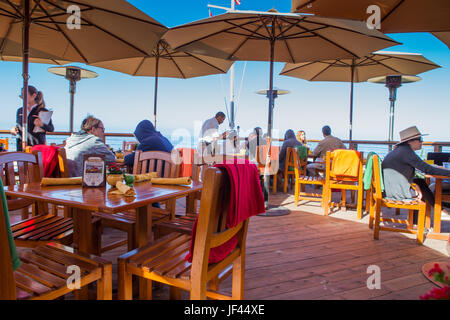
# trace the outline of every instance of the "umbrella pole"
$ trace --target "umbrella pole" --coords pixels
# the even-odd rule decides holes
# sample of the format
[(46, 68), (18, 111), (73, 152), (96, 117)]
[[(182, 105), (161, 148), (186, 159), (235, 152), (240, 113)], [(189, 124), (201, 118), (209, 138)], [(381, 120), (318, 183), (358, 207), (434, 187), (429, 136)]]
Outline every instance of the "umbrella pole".
[[(269, 100), (268, 119), (268, 145), (265, 165), (264, 176), (264, 188), (263, 192), (265, 199), (267, 195), (267, 199), (265, 201), (265, 212), (258, 215), (260, 216), (276, 216), (287, 215), (291, 211), (283, 207), (269, 205), (270, 183), (270, 177), (269, 170), (270, 158), (272, 139), (273, 115), (274, 94), (273, 87), (273, 74), (274, 56), (275, 40), (272, 39), (270, 45), (271, 45), (270, 66), (269, 89), (268, 96)], [(278, 166), (271, 165), (272, 167), (278, 170)], [(277, 179), (274, 175), (272, 179)], [(276, 23), (272, 23), (273, 27)]]
[(22, 95), (23, 99), (22, 122), (22, 151), (25, 151), (27, 145), (28, 133), (28, 109), (28, 90), (29, 68), (29, 42), (30, 20), (30, 0), (25, 0), (24, 5), (24, 11), (23, 34), (23, 42), (22, 40), (23, 48), (23, 90)]
[(156, 129), (157, 111), (157, 98), (158, 84), (158, 80), (159, 62), (159, 56), (156, 56), (155, 76), (154, 102), (154, 126)]
[(69, 90), (70, 94), (70, 132), (73, 133), (73, 128), (74, 110), (74, 95), (76, 91), (76, 81), (74, 80), (70, 80), (70, 86)]
[(352, 137), (353, 119), (353, 98), (354, 80), (354, 60), (352, 61), (351, 74), (351, 81), (350, 100), (350, 114), (349, 133), (349, 148), (351, 148), (352, 141)]

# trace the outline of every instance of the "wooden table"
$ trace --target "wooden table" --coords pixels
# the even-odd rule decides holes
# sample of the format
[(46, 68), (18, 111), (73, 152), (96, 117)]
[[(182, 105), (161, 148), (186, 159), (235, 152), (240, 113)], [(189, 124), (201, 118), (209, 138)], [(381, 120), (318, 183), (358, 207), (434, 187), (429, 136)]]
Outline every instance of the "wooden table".
[[(38, 183), (9, 186), (5, 187), (4, 189), (7, 196), (17, 197), (66, 206), (73, 209), (74, 227), (74, 237), (79, 250), (88, 253), (95, 253), (95, 236), (92, 226), (92, 212), (116, 213), (131, 209), (136, 209), (137, 239), (137, 244), (139, 247), (144, 245), (151, 239), (152, 231), (152, 203), (160, 202), (183, 196), (188, 196), (202, 190), (202, 184), (198, 182), (194, 182), (189, 186), (179, 186), (153, 185), (149, 182), (134, 183), (134, 188), (136, 192), (136, 196), (132, 197), (126, 197), (122, 195), (116, 195), (108, 194), (109, 186), (97, 188), (83, 188), (80, 186), (42, 186)], [(192, 203), (192, 201), (187, 201), (187, 204)]]
[(426, 174), (425, 177), (429, 184), (429, 179), (434, 178), (435, 180), (435, 196), (434, 215), (434, 219), (433, 232), (427, 234), (427, 237), (435, 239), (444, 240), (449, 240), (449, 233), (441, 233), (441, 221), (442, 201), (446, 201), (450, 202), (450, 195), (442, 195), (442, 180), (446, 179), (450, 179), (450, 178), (446, 176), (432, 175)]

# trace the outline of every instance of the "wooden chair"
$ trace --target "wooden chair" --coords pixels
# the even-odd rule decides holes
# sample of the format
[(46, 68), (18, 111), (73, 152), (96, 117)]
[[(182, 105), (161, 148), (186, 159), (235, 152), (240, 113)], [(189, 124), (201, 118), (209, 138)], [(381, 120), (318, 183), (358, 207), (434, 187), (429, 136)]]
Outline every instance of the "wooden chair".
[[(73, 219), (66, 217), (61, 217), (54, 214), (47, 214), (48, 210), (48, 205), (40, 203), (36, 203), (36, 209), (37, 215), (31, 218), (23, 220), (11, 225), (11, 227), (15, 241), (17, 246), (31, 247), (55, 241), (65, 244), (71, 244), (73, 239)], [(0, 153), (0, 175), (4, 185), (8, 186), (16, 184), (16, 175), (19, 183), (24, 184), (32, 182), (40, 182), (43, 175), (43, 167), (41, 153), (35, 151), (32, 153), (16, 152)], [(17, 174), (15, 171), (15, 163), (17, 166)]]
[[(353, 205), (346, 203), (346, 190), (355, 191), (357, 192), (357, 199), (356, 206), (358, 219), (362, 219), (364, 187), (363, 182), (363, 153), (359, 151), (359, 160), (357, 164), (357, 177), (337, 177), (333, 176), (333, 168), (336, 152), (357, 152), (353, 150), (336, 150), (333, 152), (327, 152), (326, 159), (326, 171), (325, 188), (326, 197), (324, 201), (324, 215), (328, 215), (330, 213), (330, 209), (334, 206), (345, 207), (353, 207)], [(333, 203), (331, 198), (332, 194), (332, 190), (341, 190), (342, 197), (340, 203)]]
[[(140, 174), (152, 172), (158, 172), (158, 177), (171, 178), (178, 177), (179, 165), (173, 162), (170, 153), (155, 151), (149, 151), (145, 152), (138, 150), (135, 154), (133, 174)], [(94, 216), (101, 218), (101, 222), (102, 228), (107, 227), (117, 229), (127, 233), (127, 239), (114, 242), (104, 247), (101, 247), (101, 239), (99, 239), (100, 243), (100, 254), (125, 244), (128, 244), (128, 251), (132, 250), (136, 248), (136, 214), (134, 210), (112, 214), (97, 212), (93, 213)], [(170, 220), (175, 218), (175, 199), (167, 202), (164, 209), (155, 207), (152, 208), (152, 225), (158, 222)]]
[[(178, 298), (180, 289), (190, 292), (190, 298), (195, 300), (208, 298), (219, 299), (244, 299), (244, 283), (246, 238), (249, 220), (245, 220), (236, 227), (224, 230), (225, 220), (229, 202), (225, 196), (228, 191), (227, 182), (222, 172), (217, 168), (210, 167), (206, 169), (196, 233), (192, 263), (183, 260), (189, 251), (191, 239), (189, 235), (178, 233), (172, 233), (118, 258), (118, 299), (132, 299), (132, 275), (140, 277), (140, 299), (151, 299), (152, 280), (171, 286), (171, 298)], [(209, 264), (210, 249), (222, 244), (235, 236), (238, 240), (238, 245), (225, 259), (217, 263)], [(227, 275), (232, 274), (232, 292), (231, 297), (214, 291), (216, 287), (214, 281), (224, 270)], [(231, 274), (227, 269), (232, 264)]]
[[(301, 160), (298, 153), (298, 149), (294, 149), (292, 153), (294, 159), (295, 185), (295, 198), (294, 196), (296, 206), (298, 206), (298, 202), (301, 200), (314, 201), (318, 201), (322, 203), (322, 207), (325, 199), (324, 195), (325, 191), (326, 191), (324, 187), (325, 183), (325, 178), (321, 176), (308, 176), (306, 168), (307, 162), (307, 158)], [(306, 185), (317, 187), (322, 187), (322, 193), (312, 192), (306, 192)]]
[(3, 149), (4, 153), (5, 151), (7, 152), (9, 148), (9, 139), (7, 138), (0, 138), (0, 145), (3, 145)]
[(84, 287), (93, 282), (97, 282), (97, 300), (112, 300), (112, 263), (88, 254), (79, 254), (72, 248), (55, 243), (51, 243), (31, 249), (24, 249), (20, 252), (21, 266), (14, 272), (7, 233), (7, 228), (5, 216), (9, 213), (3, 210), (3, 204), (0, 196), (0, 300), (28, 299), (33, 300), (48, 300), (60, 297), (75, 290), (75, 298), (80, 297), (77, 290), (67, 285), (71, 275), (69, 267), (74, 265), (80, 267), (80, 287)]
[[(295, 166), (294, 152), (297, 152), (297, 156), (298, 154), (298, 148), (292, 148), (288, 147), (286, 153), (286, 160), (284, 174), (284, 193), (287, 193), (287, 189), (290, 178), (290, 183), (291, 189), (295, 182)], [(300, 158), (300, 165), (299, 170), (300, 170), (299, 174), (302, 176), (306, 175), (306, 173), (307, 157), (303, 158)]]
[[(424, 238), (425, 217), (429, 214), (431, 209), (429, 205), (422, 200), (404, 201), (397, 201), (384, 198), (381, 189), (381, 181), (382, 177), (380, 173), (380, 166), (378, 158), (378, 155), (373, 155), (373, 163), (372, 186), (373, 190), (371, 200), (369, 224), (369, 228), (374, 228), (374, 239), (379, 239), (379, 234), (380, 230), (404, 233), (415, 234), (418, 242), (423, 244)], [(404, 209), (408, 210), (408, 219), (406, 220), (391, 218), (387, 218), (381, 217), (381, 210), (383, 207), (387, 208)], [(387, 222), (406, 225), (406, 228), (389, 227), (380, 225), (380, 222)], [(414, 231), (413, 220), (414, 211), (418, 211), (418, 222), (417, 229)]]
[[(277, 162), (279, 157), (280, 147), (271, 145), (270, 152), (270, 156), (271, 162), (268, 167), (269, 176), (273, 176), (272, 193), (277, 193), (277, 178), (278, 166), (272, 164)], [(265, 171), (266, 159), (267, 155), (268, 145), (260, 145), (262, 146), (257, 146), (256, 151), (256, 158), (260, 175), (264, 175)]]

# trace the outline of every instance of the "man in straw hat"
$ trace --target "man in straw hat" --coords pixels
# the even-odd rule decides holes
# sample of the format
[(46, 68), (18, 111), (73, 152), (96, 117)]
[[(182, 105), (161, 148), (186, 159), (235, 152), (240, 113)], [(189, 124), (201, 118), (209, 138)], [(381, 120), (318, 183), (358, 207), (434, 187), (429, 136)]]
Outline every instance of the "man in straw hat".
[[(433, 207), (435, 202), (433, 193), (428, 186), (425, 180), (420, 178), (415, 178), (415, 170), (416, 168), (426, 174), (446, 176), (450, 176), (450, 170), (438, 168), (430, 165), (423, 161), (415, 152), (422, 148), (423, 136), (415, 125), (404, 130), (400, 131), (400, 135), (401, 141), (397, 144), (395, 149), (386, 155), (382, 163), (383, 174), (386, 198), (397, 200), (413, 200), (421, 195), (422, 199), (427, 202)], [(419, 190), (414, 190), (410, 184), (414, 183), (418, 186)], [(450, 214), (447, 209), (442, 210), (446, 215)]]

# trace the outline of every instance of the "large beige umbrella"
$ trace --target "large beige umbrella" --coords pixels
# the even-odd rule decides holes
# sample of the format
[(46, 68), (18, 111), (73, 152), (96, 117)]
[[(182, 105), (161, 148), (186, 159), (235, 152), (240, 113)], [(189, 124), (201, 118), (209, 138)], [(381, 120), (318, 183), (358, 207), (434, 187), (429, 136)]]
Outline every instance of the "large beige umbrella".
[[(49, 55), (52, 59), (74, 62), (80, 62), (88, 64), (99, 61), (149, 55), (167, 28), (145, 14), (124, 0), (8, 0), (0, 2), (0, 55), (4, 57), (22, 57), (23, 64), (24, 92), (22, 143), (24, 147), (27, 141), (26, 105), (28, 90), (28, 64), (33, 52), (30, 48)], [(17, 43), (21, 44), (22, 48), (17, 47)]]
[(445, 43), (448, 47), (450, 50), (450, 31), (446, 31), (448, 32), (432, 32), (433, 35), (440, 40)]
[(296, 64), (286, 64), (280, 74), (312, 81), (339, 81), (351, 83), (350, 98), (349, 140), (352, 141), (353, 113), (353, 91), (354, 83), (364, 82), (373, 77), (393, 75), (415, 75), (441, 67), (427, 59), (420, 54), (379, 51), (361, 58), (328, 60), (308, 62)]
[[(163, 36), (175, 50), (179, 50), (233, 60), (245, 60), (270, 61), (268, 126), (269, 148), (271, 143), (274, 93), (273, 86), (273, 67), (274, 61), (295, 63), (319, 59), (330, 59), (352, 57), (361, 57), (371, 52), (394, 45), (399, 44), (376, 30), (369, 30), (365, 24), (361, 22), (338, 19), (332, 19), (296, 14), (290, 14), (274, 12), (232, 11), (224, 14), (172, 28)], [(268, 190), (268, 178), (266, 173), (264, 181)], [(268, 164), (270, 159), (266, 159), (266, 172)], [(268, 151), (267, 157), (271, 156)]]
[[(450, 31), (450, 0), (433, 0), (429, 1), (419, 0), (339, 0), (338, 5), (336, 0), (292, 0), (292, 12), (312, 13), (320, 16), (361, 20), (365, 21), (373, 15), (373, 11), (366, 12), (370, 6), (375, 5), (380, 8), (380, 27), (382, 32), (387, 33), (418, 32), (431, 32), (440, 39), (442, 37), (434, 32), (445, 32)], [(444, 41), (447, 45), (450, 43), (448, 33)]]
[(172, 50), (168, 44), (162, 39), (158, 44), (157, 48), (152, 51), (152, 55), (143, 57), (131, 58), (94, 63), (93, 65), (104, 68), (136, 76), (150, 76), (155, 77), (154, 110), (154, 123), (156, 128), (157, 103), (158, 77), (180, 78), (185, 79), (202, 76), (222, 73), (226, 73), (233, 63), (233, 61), (227, 60), (185, 52), (177, 51)]

